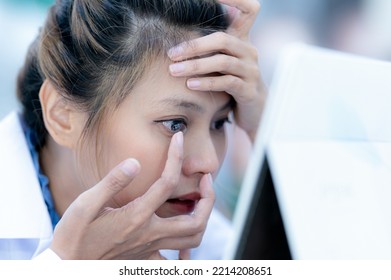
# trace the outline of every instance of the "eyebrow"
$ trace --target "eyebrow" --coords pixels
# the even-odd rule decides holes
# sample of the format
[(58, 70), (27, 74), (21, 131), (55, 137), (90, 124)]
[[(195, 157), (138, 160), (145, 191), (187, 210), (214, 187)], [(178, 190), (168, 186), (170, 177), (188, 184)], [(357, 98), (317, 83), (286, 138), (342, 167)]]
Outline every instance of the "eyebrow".
[[(173, 107), (177, 107), (182, 108), (187, 110), (191, 110), (200, 113), (205, 113), (206, 110), (203, 107), (196, 103), (182, 99), (176, 98), (168, 98), (159, 102), (159, 106), (163, 105), (167, 105)], [(233, 109), (235, 105), (235, 102), (233, 98), (230, 98), (230, 99), (227, 103), (220, 107), (217, 111), (218, 112), (224, 111), (228, 109)]]

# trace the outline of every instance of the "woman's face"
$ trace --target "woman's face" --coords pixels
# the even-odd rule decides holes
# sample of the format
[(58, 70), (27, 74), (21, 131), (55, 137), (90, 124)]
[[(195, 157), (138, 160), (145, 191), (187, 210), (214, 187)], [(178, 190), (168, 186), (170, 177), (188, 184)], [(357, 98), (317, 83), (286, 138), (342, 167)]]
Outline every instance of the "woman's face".
[(171, 138), (176, 132), (182, 131), (184, 135), (184, 158), (178, 186), (168, 200), (155, 212), (162, 217), (168, 217), (192, 212), (196, 202), (199, 198), (199, 183), (202, 175), (209, 173), (215, 176), (221, 166), (226, 150), (226, 139), (224, 125), (232, 108), (231, 97), (225, 93), (212, 93), (191, 91), (186, 86), (186, 79), (169, 76), (168, 69), (169, 63), (163, 60), (158, 62), (145, 74), (143, 79), (126, 98), (115, 112), (106, 119), (103, 128), (98, 136), (99, 155), (97, 155), (99, 176), (80, 168), (80, 175), (83, 181), (94, 185), (115, 166), (123, 160), (130, 157), (137, 159), (141, 165), (141, 171), (128, 187), (113, 198), (109, 205), (113, 207), (120, 207), (125, 205), (146, 192), (155, 181), (161, 176), (167, 157), (167, 153)]

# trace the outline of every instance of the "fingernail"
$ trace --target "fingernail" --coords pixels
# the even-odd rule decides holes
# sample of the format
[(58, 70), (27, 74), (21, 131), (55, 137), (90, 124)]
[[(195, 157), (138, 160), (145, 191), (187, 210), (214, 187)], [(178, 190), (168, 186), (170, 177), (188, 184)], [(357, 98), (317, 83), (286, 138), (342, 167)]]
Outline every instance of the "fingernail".
[(176, 46), (172, 48), (168, 51), (168, 56), (172, 59), (179, 56), (183, 54), (184, 50), (184, 48), (183, 47), (179, 45), (180, 46)]
[(120, 168), (124, 174), (130, 177), (131, 176), (133, 176), (139, 171), (140, 167), (140, 166), (139, 162), (135, 159), (127, 159), (121, 164)]
[(179, 147), (182, 147), (183, 145), (183, 133), (181, 132), (177, 132), (179, 133), (176, 133), (175, 137), (177, 138), (175, 139)]
[(193, 89), (198, 89), (200, 87), (201, 83), (199, 80), (188, 80), (187, 83), (188, 88)]
[(177, 74), (182, 73), (185, 69), (185, 65), (182, 63), (178, 63), (174, 64), (171, 64), (169, 67), (171, 73), (173, 74)]

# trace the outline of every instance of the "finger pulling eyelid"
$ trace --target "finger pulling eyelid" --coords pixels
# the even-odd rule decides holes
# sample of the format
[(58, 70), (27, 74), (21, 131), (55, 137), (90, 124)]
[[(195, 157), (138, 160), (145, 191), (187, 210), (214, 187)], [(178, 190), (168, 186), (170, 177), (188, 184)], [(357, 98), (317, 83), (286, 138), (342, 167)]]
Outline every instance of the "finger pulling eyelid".
[(183, 120), (167, 120), (161, 122), (162, 124), (170, 133), (185, 132), (187, 128), (187, 123)]

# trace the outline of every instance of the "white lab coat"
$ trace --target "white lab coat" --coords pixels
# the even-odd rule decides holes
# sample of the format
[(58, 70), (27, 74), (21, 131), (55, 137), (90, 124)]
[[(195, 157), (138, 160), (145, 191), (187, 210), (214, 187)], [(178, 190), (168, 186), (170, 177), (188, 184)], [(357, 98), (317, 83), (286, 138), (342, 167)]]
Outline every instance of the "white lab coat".
[[(53, 232), (50, 218), (42, 194), (40, 186), (20, 121), (17, 112), (12, 112), (0, 122), (0, 259), (30, 259), (38, 257), (38, 259), (59, 259), (48, 247), (52, 239)], [(225, 247), (231, 235), (230, 225), (220, 213), (213, 211), (201, 246), (194, 251), (191, 258), (198, 259), (217, 259), (221, 258)], [(164, 255), (170, 258), (177, 258), (177, 254), (164, 250)]]
[(42, 194), (37, 176), (24, 134), (17, 113), (13, 112), (0, 122), (0, 226), (0, 259), (30, 259), (43, 251), (49, 246), (52, 236), (52, 228), (51, 221)]

